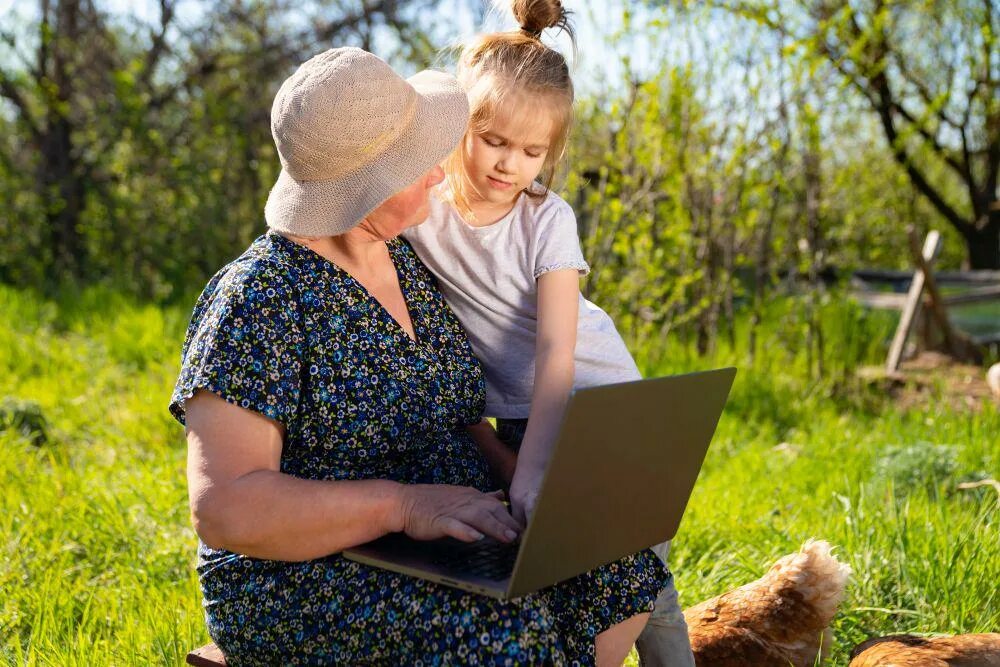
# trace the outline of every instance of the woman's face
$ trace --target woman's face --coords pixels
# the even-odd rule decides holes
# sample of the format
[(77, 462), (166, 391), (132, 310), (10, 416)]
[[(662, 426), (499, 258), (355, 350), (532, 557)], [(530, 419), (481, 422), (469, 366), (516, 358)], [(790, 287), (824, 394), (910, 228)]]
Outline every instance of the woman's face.
[(361, 225), (378, 237), (386, 240), (397, 237), (403, 230), (421, 223), (426, 219), (429, 213), (429, 191), (443, 180), (444, 172), (440, 166), (435, 166), (409, 186), (388, 199), (366, 216)]

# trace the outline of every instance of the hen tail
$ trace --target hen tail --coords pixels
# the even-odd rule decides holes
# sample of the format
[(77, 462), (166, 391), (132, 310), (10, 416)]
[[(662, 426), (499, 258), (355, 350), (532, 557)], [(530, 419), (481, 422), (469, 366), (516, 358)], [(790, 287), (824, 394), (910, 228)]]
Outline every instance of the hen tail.
[[(724, 655), (754, 657), (739, 664), (812, 666), (821, 648), (830, 644), (828, 627), (843, 597), (850, 568), (832, 556), (830, 543), (823, 541), (808, 540), (799, 551), (780, 558), (762, 578), (694, 606), (684, 612), (697, 665), (728, 665), (732, 663), (710, 658)], [(761, 646), (782, 659), (758, 660)]]
[(802, 604), (809, 608), (816, 619), (818, 628), (822, 628), (829, 624), (843, 598), (847, 582), (852, 568), (833, 557), (831, 545), (827, 541), (810, 539), (803, 546), (799, 552), (787, 555), (778, 560), (764, 577), (776, 588), (787, 591), (791, 588), (801, 596)]

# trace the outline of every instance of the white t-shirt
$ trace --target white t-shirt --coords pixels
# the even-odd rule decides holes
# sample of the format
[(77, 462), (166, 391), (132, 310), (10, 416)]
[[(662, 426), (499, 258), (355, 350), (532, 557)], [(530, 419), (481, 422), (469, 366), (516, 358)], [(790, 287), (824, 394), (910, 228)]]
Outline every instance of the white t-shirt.
[[(575, 216), (570, 206), (552, 191), (543, 198), (521, 194), (510, 213), (486, 227), (474, 227), (465, 222), (451, 205), (432, 195), (428, 220), (402, 233), (438, 280), (441, 291), (466, 330), (473, 350), (484, 365), (487, 387), (486, 416), (504, 418), (528, 418), (532, 396), (537, 319), (537, 277), (551, 270), (576, 269), (584, 276), (589, 270), (580, 247)], [(640, 373), (608, 314), (580, 295), (574, 388), (602, 385), (639, 379)]]

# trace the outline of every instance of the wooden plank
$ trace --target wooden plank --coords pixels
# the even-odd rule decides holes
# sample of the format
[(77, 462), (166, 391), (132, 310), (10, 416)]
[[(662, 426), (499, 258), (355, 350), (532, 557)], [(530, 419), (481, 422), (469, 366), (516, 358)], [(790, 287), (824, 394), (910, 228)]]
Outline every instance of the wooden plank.
[(226, 667), (227, 663), (225, 656), (219, 648), (214, 644), (208, 644), (193, 651), (187, 654), (186, 659), (187, 664), (197, 667)]
[(1000, 332), (991, 334), (987, 334), (979, 336), (973, 336), (972, 340), (974, 344), (981, 346), (1000, 345)]
[(942, 297), (942, 303), (946, 306), (961, 304), (991, 301), (1000, 299), (1000, 285), (995, 285), (972, 289), (958, 294), (954, 294)]
[[(887, 371), (893, 373), (898, 370), (902, 357), (904, 346), (920, 307), (921, 297), (925, 282), (924, 273), (918, 269), (913, 275), (902, 313), (890, 349), (886, 364)], [(940, 234), (935, 230), (931, 230), (926, 237), (921, 254), (927, 265), (931, 266), (938, 255), (942, 244)]]
[[(990, 270), (977, 270), (975, 271), (935, 271), (935, 277), (940, 285), (966, 284), (1000, 284), (1000, 271)], [(862, 281), (876, 283), (906, 283), (912, 279), (912, 272), (897, 270), (865, 269), (859, 269), (852, 272), (853, 276)]]
[[(871, 291), (862, 289), (849, 292), (850, 297), (866, 307), (890, 310), (902, 310), (905, 305), (907, 298), (906, 294), (894, 292)], [(1000, 300), (1000, 285), (972, 289), (959, 293), (942, 295), (941, 302), (947, 306)]]
[(850, 296), (864, 306), (877, 309), (896, 310), (903, 310), (906, 300), (906, 295), (901, 293), (887, 292), (852, 291)]

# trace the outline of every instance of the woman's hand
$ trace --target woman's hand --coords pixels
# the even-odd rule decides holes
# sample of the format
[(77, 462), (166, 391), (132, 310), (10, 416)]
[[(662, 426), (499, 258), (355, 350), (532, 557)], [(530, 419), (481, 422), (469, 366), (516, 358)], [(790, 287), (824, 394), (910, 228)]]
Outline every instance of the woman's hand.
[(467, 542), (477, 541), (487, 535), (503, 542), (514, 541), (520, 533), (521, 526), (510, 514), (502, 500), (504, 496), (503, 492), (483, 493), (470, 487), (443, 485), (403, 485), (400, 490), (401, 500), (402, 531), (412, 538), (420, 540), (429, 540), (448, 536)]

